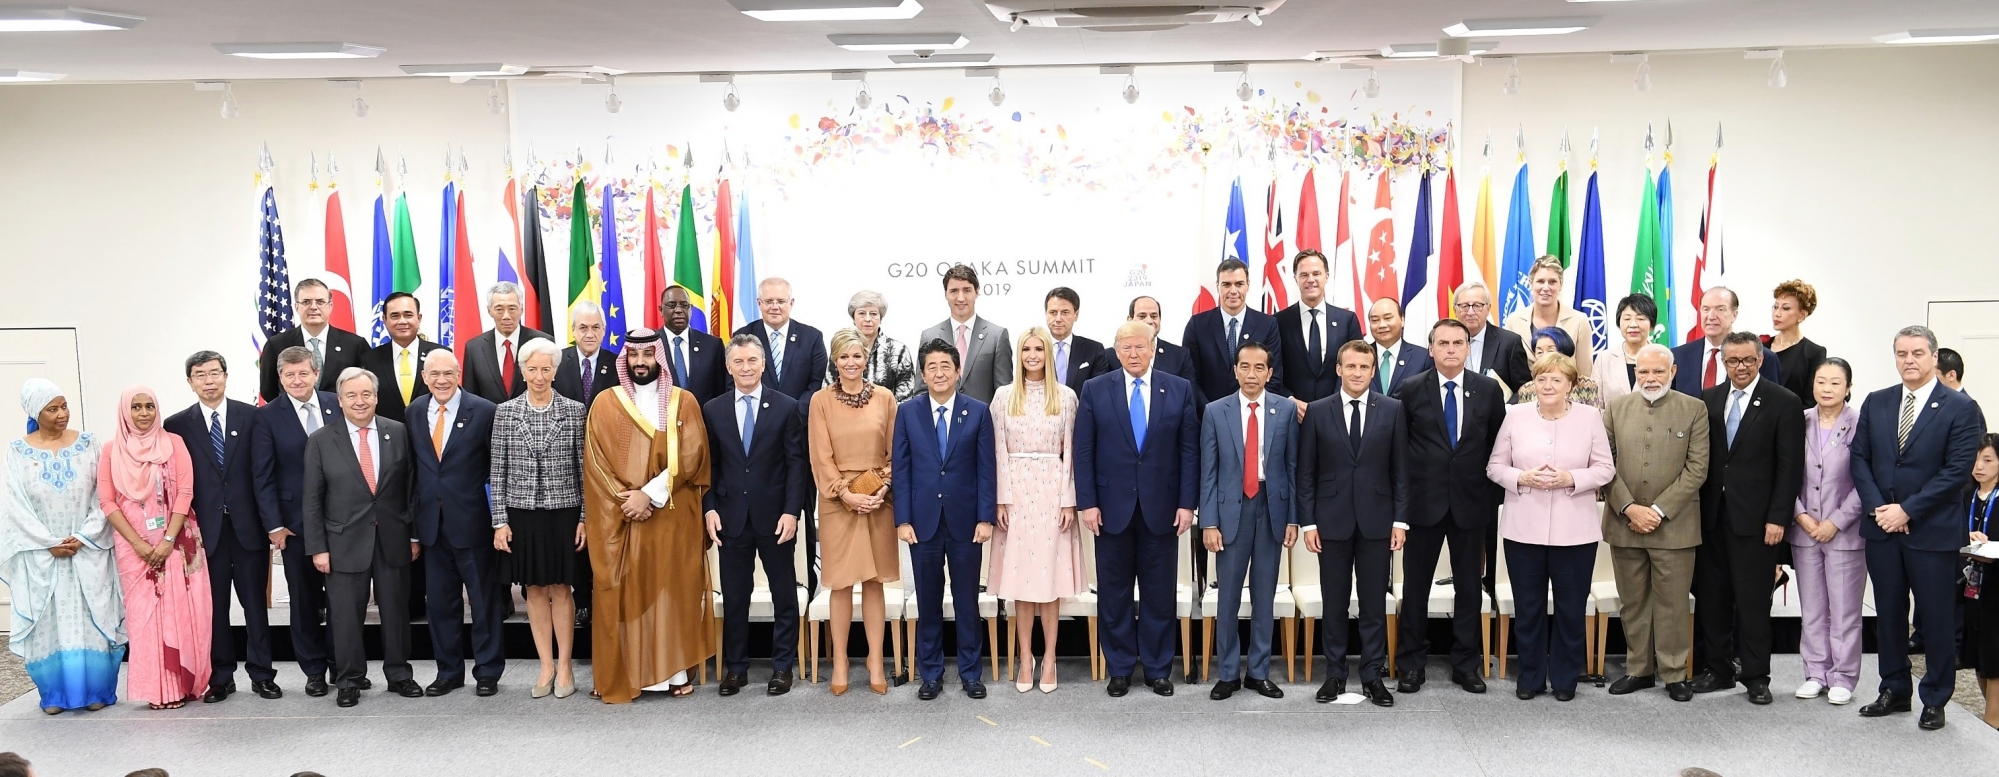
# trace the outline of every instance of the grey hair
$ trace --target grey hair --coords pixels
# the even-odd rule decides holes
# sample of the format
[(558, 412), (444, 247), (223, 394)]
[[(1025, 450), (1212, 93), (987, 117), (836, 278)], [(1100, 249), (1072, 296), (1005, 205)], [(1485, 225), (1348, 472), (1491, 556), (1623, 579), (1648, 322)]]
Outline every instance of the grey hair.
[(450, 348), (438, 348), (425, 355), (422, 360), (422, 370), (429, 370), (431, 362), (441, 358), (447, 358), (451, 360), (454, 367), (458, 364), (455, 352)]
[(1938, 343), (1933, 331), (1924, 325), (1911, 325), (1898, 330), (1895, 339), (1899, 340), (1906, 337), (1920, 337), (1926, 340), (1931, 351), (1935, 352), (1938, 348)]
[(288, 365), (304, 363), (310, 365), (315, 372), (319, 371), (321, 367), (317, 358), (311, 350), (303, 346), (291, 346), (282, 350), (278, 356), (278, 364), (280, 368)]
[(760, 357), (765, 357), (764, 344), (761, 339), (751, 334), (737, 334), (730, 339), (725, 350), (725, 356), (736, 348), (743, 347), (755, 348)]
[(1486, 292), (1489, 299), (1492, 295), (1490, 290), (1482, 281), (1476, 280), (1472, 280), (1464, 282), (1452, 293), (1452, 301), (1455, 303), (1461, 294), (1467, 290), (1476, 289)]
[(516, 359), (518, 364), (523, 367), (527, 366), (527, 361), (531, 356), (545, 354), (549, 356), (553, 367), (560, 367), (562, 359), (560, 348), (551, 341), (540, 337), (529, 339), (516, 350)]
[(1655, 342), (1649, 342), (1642, 346), (1636, 356), (1639, 360), (1649, 355), (1665, 357), (1670, 365), (1673, 361), (1673, 355), (1672, 350), (1663, 345)]
[(872, 306), (877, 308), (879, 314), (885, 318), (888, 306), (882, 293), (870, 290), (863, 290), (856, 293), (851, 297), (847, 307), (847, 311), (850, 318), (862, 308)]
[(375, 373), (367, 369), (359, 367), (346, 367), (340, 374), (335, 384), (337, 389), (349, 381), (361, 378), (367, 379), (371, 386), (371, 391), (379, 392), (379, 380)]
[(522, 291), (519, 285), (513, 282), (505, 281), (501, 281), (495, 283), (488, 288), (488, 300), (493, 296), (501, 294), (510, 294), (514, 295), (518, 298), (522, 297)]
[(760, 293), (768, 286), (780, 284), (784, 286), (789, 294), (792, 287), (789, 281), (782, 277), (772, 276), (765, 278), (758, 283), (758, 289)]
[(218, 362), (225, 375), (228, 371), (226, 358), (220, 353), (210, 350), (201, 350), (191, 355), (185, 362), (185, 377), (191, 377), (194, 368), (211, 361)]
[(570, 306), (570, 318), (572, 329), (577, 315), (582, 314), (596, 314), (601, 320), (604, 316), (602, 307), (597, 301), (584, 299)]

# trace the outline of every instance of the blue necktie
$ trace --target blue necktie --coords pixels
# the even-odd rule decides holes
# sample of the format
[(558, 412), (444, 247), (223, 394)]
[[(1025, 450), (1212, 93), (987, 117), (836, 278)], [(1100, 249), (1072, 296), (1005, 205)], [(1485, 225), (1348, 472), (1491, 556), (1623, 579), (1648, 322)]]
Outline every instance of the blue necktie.
[(937, 419), (936, 426), (938, 451), (940, 462), (944, 457), (946, 449), (947, 451), (949, 434), (948, 407), (939, 406), (937, 410)]
[(1745, 394), (1743, 390), (1737, 389), (1732, 391), (1730, 407), (1725, 420), (1728, 447), (1732, 448), (1734, 439), (1736, 435), (1742, 414), (1741, 402)]
[(671, 356), (671, 363), (674, 374), (675, 385), (679, 387), (687, 386), (686, 368), (682, 352), (684, 338), (676, 336), (673, 341), (674, 345)]
[(1456, 385), (1454, 381), (1447, 381), (1443, 384), (1446, 391), (1444, 402), (1444, 415), (1447, 438), (1453, 450), (1458, 444), (1458, 403), (1456, 395)]
[(746, 456), (750, 453), (753, 435), (753, 430), (756, 420), (755, 396), (742, 396), (741, 401), (746, 408), (741, 430), (741, 439), (744, 453)]
[(1145, 441), (1147, 426), (1147, 418), (1144, 388), (1142, 379), (1134, 379), (1129, 402), (1130, 421), (1135, 441), (1138, 447), (1142, 450)]
[(1065, 385), (1068, 371), (1067, 356), (1067, 344), (1063, 342), (1056, 343), (1056, 363), (1055, 363), (1057, 382)]
[[(226, 466), (224, 440), (221, 420), (219, 416), (219, 411), (211, 411), (210, 438), (214, 453), (218, 471), (224, 471)], [(227, 511), (226, 493), (224, 493), (223, 509)]]

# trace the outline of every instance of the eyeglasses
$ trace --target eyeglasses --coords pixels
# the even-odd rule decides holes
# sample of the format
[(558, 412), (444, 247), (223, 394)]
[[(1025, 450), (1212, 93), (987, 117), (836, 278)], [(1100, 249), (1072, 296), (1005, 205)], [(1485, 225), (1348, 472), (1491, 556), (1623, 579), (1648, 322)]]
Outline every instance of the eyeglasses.
[(1486, 303), (1478, 302), (1472, 302), (1470, 303), (1456, 303), (1455, 307), (1460, 310), (1476, 311), (1485, 310), (1490, 306)]
[(691, 310), (694, 306), (691, 302), (667, 302), (662, 304), (662, 309), (668, 310), (685, 309)]
[(330, 299), (301, 298), (296, 300), (296, 305), (300, 307), (321, 307), (330, 305)]
[(226, 375), (225, 371), (210, 369), (208, 370), (196, 370), (189, 375), (190, 379), (202, 380), (222, 377)]
[(1724, 358), (1723, 363), (1729, 367), (1745, 367), (1754, 366), (1761, 360), (1756, 357), (1735, 357), (1731, 358)]

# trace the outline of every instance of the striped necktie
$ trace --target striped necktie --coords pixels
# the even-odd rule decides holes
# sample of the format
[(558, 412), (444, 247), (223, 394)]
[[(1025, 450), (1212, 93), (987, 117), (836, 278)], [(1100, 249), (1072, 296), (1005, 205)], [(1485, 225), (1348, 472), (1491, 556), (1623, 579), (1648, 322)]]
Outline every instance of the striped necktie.
[(1906, 449), (1909, 435), (1915, 418), (1916, 402), (1916, 397), (1914, 393), (1905, 391), (1905, 399), (1901, 411), (1897, 429), (1898, 451)]

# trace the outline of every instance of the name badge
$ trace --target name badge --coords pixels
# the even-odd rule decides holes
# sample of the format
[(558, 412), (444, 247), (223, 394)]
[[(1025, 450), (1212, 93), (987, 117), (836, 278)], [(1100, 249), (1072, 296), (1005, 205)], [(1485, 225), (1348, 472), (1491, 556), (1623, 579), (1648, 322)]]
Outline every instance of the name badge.
[(145, 521), (145, 526), (147, 531), (152, 531), (163, 530), (167, 524), (167, 516), (159, 516), (150, 518)]

